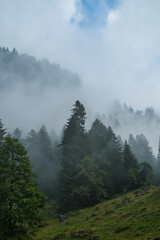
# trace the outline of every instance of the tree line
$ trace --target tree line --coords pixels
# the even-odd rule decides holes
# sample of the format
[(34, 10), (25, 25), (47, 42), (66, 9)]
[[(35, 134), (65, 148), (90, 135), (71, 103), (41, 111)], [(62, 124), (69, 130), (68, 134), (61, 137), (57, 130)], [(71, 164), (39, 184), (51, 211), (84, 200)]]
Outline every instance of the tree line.
[[(100, 120), (95, 119), (89, 131), (85, 130), (86, 114), (84, 106), (77, 100), (73, 106), (72, 113), (63, 130), (60, 142), (54, 134), (49, 134), (44, 124), (37, 133), (33, 128), (24, 139), (22, 136), (21, 131), (17, 128), (12, 134), (5, 137), (6, 132), (0, 120), (0, 209), (0, 228), (1, 236), (7, 236), (7, 231), (13, 236), (21, 234), (30, 237), (34, 234), (41, 219), (44, 206), (45, 198), (41, 191), (49, 198), (53, 199), (57, 202), (58, 210), (61, 213), (94, 205), (117, 194), (128, 191), (150, 184), (153, 178), (153, 169), (158, 166), (148, 142), (144, 136), (140, 135), (135, 138), (130, 134), (129, 141), (123, 142), (120, 136), (116, 136), (111, 127), (106, 127)], [(41, 190), (37, 189), (34, 171), (38, 175), (37, 180), (38, 185)], [(156, 176), (160, 176), (157, 170)], [(34, 166), (32, 171), (31, 163)], [(34, 214), (32, 212), (34, 207)]]
[(59, 64), (51, 63), (47, 59), (38, 60), (34, 57), (26, 54), (19, 54), (15, 48), (11, 51), (7, 48), (3, 47), (0, 47), (0, 68), (1, 76), (0, 80), (1, 92), (5, 89), (11, 89), (19, 83), (23, 84), (29, 90), (33, 91), (33, 84), (36, 84), (36, 89), (38, 89), (38, 92), (45, 88), (49, 86), (52, 87), (52, 86), (56, 89), (69, 86), (74, 88), (81, 85), (81, 81), (77, 74), (74, 74), (67, 70), (61, 68)]
[(109, 198), (118, 193), (135, 189), (143, 185), (149, 184), (153, 174), (153, 170), (150, 164), (146, 162), (139, 163), (127, 141), (123, 144), (120, 142), (111, 128), (105, 126), (97, 118), (93, 123), (90, 130), (87, 132), (85, 128), (86, 113), (83, 105), (77, 100), (72, 110), (72, 114), (67, 123), (64, 130), (62, 140), (60, 145), (61, 153), (61, 165), (60, 180), (58, 201), (60, 210), (64, 212), (73, 209), (81, 208), (93, 205), (107, 198)]

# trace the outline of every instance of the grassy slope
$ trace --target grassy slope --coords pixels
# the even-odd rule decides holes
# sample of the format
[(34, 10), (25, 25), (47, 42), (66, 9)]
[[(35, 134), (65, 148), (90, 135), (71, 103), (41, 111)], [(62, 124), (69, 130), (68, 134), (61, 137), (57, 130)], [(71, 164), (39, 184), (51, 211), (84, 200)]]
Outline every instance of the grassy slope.
[[(133, 240), (143, 240), (151, 240), (149, 239), (156, 240), (160, 239), (160, 188), (155, 187), (148, 191), (139, 190), (138, 194), (135, 193), (136, 191), (131, 192), (120, 196), (112, 200), (106, 201), (97, 205), (93, 207), (70, 213), (68, 216), (67, 220), (62, 223), (59, 223), (58, 219), (50, 219), (47, 221), (48, 225), (42, 228), (39, 233), (35, 239), (38, 240), (78, 239), (98, 239), (96, 238), (90, 238), (94, 236), (98, 236), (100, 240)], [(78, 231), (83, 231), (78, 234), (82, 237), (73, 237), (75, 233), (80, 232)], [(127, 202), (124, 206), (123, 202)]]

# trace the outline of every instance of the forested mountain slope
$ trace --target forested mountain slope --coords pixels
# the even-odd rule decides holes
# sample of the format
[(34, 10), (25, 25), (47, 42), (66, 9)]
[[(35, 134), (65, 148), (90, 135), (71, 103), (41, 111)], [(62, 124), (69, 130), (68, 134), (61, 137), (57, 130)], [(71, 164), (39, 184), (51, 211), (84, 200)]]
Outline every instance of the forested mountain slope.
[(111, 106), (109, 111), (99, 117), (100, 120), (106, 125), (108, 125), (112, 127), (116, 133), (120, 135), (124, 139), (128, 139), (130, 134), (131, 134), (135, 137), (142, 134), (146, 137), (150, 144), (152, 148), (155, 155), (157, 155), (158, 148), (158, 144), (160, 133), (159, 128), (160, 130), (160, 116), (159, 112), (152, 107), (148, 106), (147, 105), (145, 109), (141, 110), (132, 107), (125, 103), (123, 105), (117, 101)]
[(0, 107), (1, 111), (0, 116), (5, 122), (6, 126), (9, 131), (13, 131), (17, 127), (22, 127), (25, 132), (32, 128), (38, 128), (44, 124), (57, 131), (60, 132), (64, 124), (64, 119), (66, 119), (68, 110), (72, 103), (78, 98), (83, 95), (82, 92), (82, 82), (77, 74), (61, 68), (59, 64), (51, 63), (47, 60), (38, 60), (34, 57), (26, 54), (19, 54), (16, 49), (10, 50), (4, 47), (0, 49)]
[(79, 77), (75, 74), (71, 73), (71, 72), (60, 68), (58, 64), (51, 63), (47, 60), (43, 59), (44, 60), (38, 60), (34, 57), (26, 54), (20, 54), (14, 49), (10, 52), (8, 48), (0, 48), (0, 88), (1, 92), (4, 88), (9, 88), (14, 86), (19, 83), (27, 85), (31, 84), (32, 85), (33, 83), (40, 88), (44, 88), (48, 86), (54, 86), (54, 88), (63, 87), (68, 85), (73, 86), (79, 85), (80, 81)]

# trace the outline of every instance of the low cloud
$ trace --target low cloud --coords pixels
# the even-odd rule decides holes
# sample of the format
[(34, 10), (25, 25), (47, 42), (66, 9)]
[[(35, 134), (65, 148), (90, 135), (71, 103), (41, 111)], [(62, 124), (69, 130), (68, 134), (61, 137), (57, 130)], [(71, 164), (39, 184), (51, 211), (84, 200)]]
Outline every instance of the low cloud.
[[(13, 1), (9, 0), (4, 0), (0, 2), (0, 26), (1, 46), (5, 46), (11, 49), (15, 47), (19, 52), (28, 53), (35, 56), (40, 59), (47, 58), (52, 62), (53, 61), (70, 70), (79, 74), (83, 83), (84, 104), (88, 107), (88, 111), (95, 112), (106, 113), (112, 101), (119, 100), (121, 103), (126, 102), (131, 105), (136, 109), (142, 109), (148, 106), (152, 106), (159, 112), (160, 72), (160, 13), (159, 15), (160, 4), (159, 0), (152, 1), (148, 0), (120, 0), (115, 8), (107, 9), (103, 24), (100, 26), (93, 21), (92, 26), (84, 27), (88, 17), (80, 6), (83, 2), (80, 0), (31, 0), (26, 1), (18, 0)], [(68, 95), (64, 93), (64, 108), (69, 109), (71, 101), (67, 101)], [(84, 23), (81, 26), (82, 19)]]

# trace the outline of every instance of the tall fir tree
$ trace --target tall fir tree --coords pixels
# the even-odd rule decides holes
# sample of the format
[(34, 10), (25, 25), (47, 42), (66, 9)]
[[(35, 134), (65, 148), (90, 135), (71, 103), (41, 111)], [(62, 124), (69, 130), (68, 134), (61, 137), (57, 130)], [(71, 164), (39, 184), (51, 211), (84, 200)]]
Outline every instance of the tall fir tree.
[(104, 184), (103, 180), (102, 175), (99, 174), (99, 170), (97, 165), (95, 163), (90, 157), (86, 156), (86, 158), (85, 156), (79, 164), (78, 162), (76, 169), (77, 173), (75, 176), (74, 181), (74, 185), (72, 193), (72, 200), (73, 208), (81, 208), (91, 206), (96, 204), (102, 200), (103, 199), (107, 197), (107, 195), (104, 189)]
[(111, 176), (111, 180), (113, 188), (112, 193), (113, 194), (118, 193), (122, 191), (123, 173), (123, 166), (122, 151), (121, 146), (116, 136), (111, 127), (108, 127), (108, 137), (106, 147), (106, 155), (109, 160), (110, 164), (110, 169), (109, 169)]
[(44, 157), (46, 158), (51, 161), (52, 161), (53, 157), (53, 150), (52, 143), (47, 130), (45, 126), (43, 124), (39, 131), (37, 137), (38, 137), (38, 141), (39, 149), (42, 155), (46, 156)]
[(5, 129), (1, 119), (0, 120), (0, 147), (2, 143), (5, 135), (6, 135), (6, 129)]
[(105, 154), (106, 145), (108, 138), (108, 131), (106, 126), (98, 119), (96, 119), (92, 124), (91, 128), (89, 132), (88, 136), (90, 147), (92, 157), (96, 160), (97, 156), (101, 154)]
[(111, 174), (110, 170), (111, 164), (107, 155), (106, 152), (108, 137), (108, 130), (107, 128), (100, 120), (96, 119), (92, 124), (91, 128), (88, 135), (88, 139), (90, 147), (91, 155), (91, 156), (95, 163), (98, 167), (97, 172), (101, 177), (103, 181), (103, 187), (106, 194), (106, 195), (110, 195), (113, 191), (113, 185), (111, 181)]
[(72, 201), (74, 201), (73, 197), (73, 193), (75, 186), (75, 180), (77, 176), (77, 165), (81, 163), (82, 160), (88, 153), (87, 132), (86, 134), (85, 126), (86, 114), (84, 106), (78, 101), (76, 101), (74, 105), (72, 110), (72, 114), (67, 123), (65, 129), (63, 133), (62, 141), (60, 145), (62, 154), (61, 165), (62, 169), (60, 177), (60, 185), (59, 200), (59, 204), (61, 211), (66, 211), (73, 208), (74, 205), (74, 209), (75, 208), (79, 206), (78, 202), (72, 204)]
[(99, 168), (99, 172), (103, 179), (104, 184), (105, 188), (107, 194), (112, 195), (121, 191), (122, 189), (123, 167), (121, 146), (116, 136), (111, 128), (112, 127), (107, 127), (103, 125), (104, 124), (97, 119), (93, 122), (93, 123), (88, 135), (90, 147), (91, 149), (91, 155), (96, 163), (98, 164)]
[(156, 167), (156, 159), (153, 153), (152, 149), (149, 145), (149, 143), (145, 136), (142, 134), (136, 136), (136, 140), (131, 134), (129, 138), (129, 143), (132, 149), (132, 150), (136, 157), (139, 163), (145, 162), (149, 163), (152, 167), (154, 170)]
[(140, 165), (140, 170), (141, 180), (141, 184), (144, 185), (150, 185), (151, 182), (154, 176), (153, 168), (151, 166), (148, 162), (142, 162)]
[(124, 144), (123, 155), (124, 173), (124, 186), (125, 190), (131, 190), (135, 189), (141, 185), (141, 180), (140, 171), (139, 173), (140, 168), (139, 164), (135, 156), (131, 150), (131, 148), (129, 144), (128, 144), (126, 140)]

